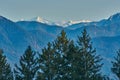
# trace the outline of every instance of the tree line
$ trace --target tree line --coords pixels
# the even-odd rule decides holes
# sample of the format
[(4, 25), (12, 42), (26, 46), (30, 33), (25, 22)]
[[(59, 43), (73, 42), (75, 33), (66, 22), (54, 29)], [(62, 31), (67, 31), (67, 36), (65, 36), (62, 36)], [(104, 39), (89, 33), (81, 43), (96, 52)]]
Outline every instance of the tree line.
[[(28, 46), (24, 53), (20, 58), (19, 62), (16, 64), (15, 65), (13, 71), (11, 68), (9, 63), (7, 63), (6, 56), (4, 55), (2, 50), (0, 50), (0, 80), (111, 80), (109, 79), (111, 78), (107, 77), (101, 73), (101, 69), (103, 65), (101, 56), (96, 54), (96, 50), (92, 45), (91, 39), (89, 35), (85, 29), (84, 29), (81, 34), (83, 35), (79, 36), (78, 37), (77, 43), (72, 40), (67, 38), (66, 34), (64, 30), (62, 30), (60, 35), (58, 35), (56, 39), (52, 42), (49, 42), (46, 47), (43, 48), (41, 53), (35, 52), (37, 51), (32, 50), (31, 46)], [(118, 78), (120, 80), (120, 50), (118, 50), (117, 55), (112, 63), (113, 66), (112, 66), (111, 70)]]

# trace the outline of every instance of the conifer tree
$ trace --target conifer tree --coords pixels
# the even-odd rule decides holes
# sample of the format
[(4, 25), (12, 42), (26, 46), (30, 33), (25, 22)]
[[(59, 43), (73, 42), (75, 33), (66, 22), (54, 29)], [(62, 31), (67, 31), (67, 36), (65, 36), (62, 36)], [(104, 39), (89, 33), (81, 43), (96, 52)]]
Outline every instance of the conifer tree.
[(112, 62), (112, 66), (111, 70), (119, 79), (120, 80), (120, 48), (117, 52), (117, 55), (114, 59), (116, 60)]
[(84, 29), (81, 36), (78, 36), (78, 53), (74, 56), (76, 61), (73, 66), (76, 73), (75, 72), (76, 76), (75, 78), (81, 80), (102, 80), (102, 76), (101, 76), (100, 72), (102, 65), (101, 63), (100, 63), (102, 59), (101, 59), (99, 55), (96, 55), (96, 51), (97, 50), (93, 49), (90, 36), (88, 35), (86, 30)]
[(54, 68), (54, 62), (53, 64), (54, 56), (54, 50), (51, 43), (49, 42), (46, 48), (42, 49), (42, 54), (39, 54), (39, 63), (41, 71), (38, 72), (37, 80), (53, 80), (55, 75), (56, 70)]
[(0, 50), (0, 80), (13, 80), (13, 73), (11, 69), (10, 64), (8, 64), (5, 56), (4, 57), (3, 52), (4, 51)]
[(65, 56), (65, 54), (68, 49), (68, 47), (70, 40), (68, 40), (65, 32), (63, 31), (62, 31), (60, 36), (58, 36), (54, 42), (50, 43), (49, 42), (47, 48), (44, 48), (42, 51), (42, 55), (40, 55), (39, 62), (41, 64), (41, 68), (39, 68), (43, 71), (39, 72), (38, 77), (39, 77), (38, 80), (42, 78), (43, 77), (45, 78), (42, 80), (68, 80), (67, 77), (67, 76), (66, 72), (68, 71), (67, 66), (68, 68), (67, 62)]
[(70, 80), (103, 80), (103, 78), (100, 73), (100, 70), (102, 66), (103, 65), (99, 62), (103, 59), (100, 58), (100, 56), (96, 55), (96, 53), (95, 49), (92, 48), (92, 46), (89, 35), (87, 34), (86, 30), (84, 30), (81, 37), (78, 37), (78, 45), (76, 46), (73, 41), (69, 40), (67, 37), (65, 32), (63, 31), (62, 31), (60, 36), (58, 36), (56, 40), (53, 42), (48, 44), (47, 48), (44, 48), (42, 51), (42, 53), (39, 58), (39, 62), (41, 71), (39, 72), (37, 80)]
[(69, 64), (66, 53), (68, 51), (70, 42), (72, 41), (68, 39), (65, 31), (63, 29), (61, 32), (61, 35), (57, 37), (57, 38), (53, 43), (53, 47), (55, 48), (55, 52), (54, 57), (55, 55), (54, 59), (54, 63), (57, 70), (55, 79), (60, 80), (68, 80), (69, 76), (68, 77), (69, 67), (68, 66)]
[(66, 60), (67, 64), (66, 68), (67, 66), (67, 72), (66, 70), (67, 78), (69, 80), (79, 80), (75, 77), (78, 76), (76, 72), (78, 70), (74, 70), (78, 68), (76, 68), (77, 66), (76, 64), (75, 66), (77, 59), (75, 58), (79, 55), (77, 55), (78, 49), (79, 48), (75, 46), (74, 41), (71, 41), (69, 45), (68, 49), (65, 55), (66, 55)]
[(36, 78), (36, 74), (39, 68), (38, 65), (36, 54), (36, 52), (32, 50), (30, 46), (28, 46), (28, 47), (23, 55), (23, 56), (20, 57), (19, 65), (15, 64), (15, 69), (14, 70), (15, 76), (15, 80), (32, 80)]

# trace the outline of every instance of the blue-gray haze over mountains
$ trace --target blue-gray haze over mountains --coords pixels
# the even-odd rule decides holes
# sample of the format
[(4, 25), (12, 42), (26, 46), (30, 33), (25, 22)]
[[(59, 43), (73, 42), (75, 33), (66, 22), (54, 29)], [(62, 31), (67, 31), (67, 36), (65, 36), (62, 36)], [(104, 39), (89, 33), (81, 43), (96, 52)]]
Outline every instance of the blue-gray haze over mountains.
[(68, 38), (72, 39), (75, 41), (77, 41), (77, 36), (80, 35), (81, 35), (81, 31), (85, 28), (88, 32), (92, 39), (93, 45), (95, 49), (96, 47), (97, 54), (101, 55), (101, 56), (103, 59), (104, 66), (103, 67), (102, 72), (110, 76), (112, 75), (113, 76), (110, 70), (111, 64), (111, 62), (116, 54), (116, 52), (120, 47), (120, 13), (118, 13), (116, 14), (111, 16), (107, 19), (104, 19), (100, 21), (92, 22), (83, 22), (67, 26), (68, 27), (64, 27), (55, 25), (50, 25), (43, 23), (35, 21), (22, 21), (14, 22), (4, 17), (0, 16), (0, 48), (3, 49), (4, 52), (7, 57), (8, 60), (11, 64), (12, 65), (17, 62), (18, 62), (19, 58), (24, 52), (28, 45), (31, 45), (34, 50), (41, 52), (41, 49), (46, 46), (47, 43), (54, 40), (61, 31), (62, 30), (64, 29), (66, 31)]

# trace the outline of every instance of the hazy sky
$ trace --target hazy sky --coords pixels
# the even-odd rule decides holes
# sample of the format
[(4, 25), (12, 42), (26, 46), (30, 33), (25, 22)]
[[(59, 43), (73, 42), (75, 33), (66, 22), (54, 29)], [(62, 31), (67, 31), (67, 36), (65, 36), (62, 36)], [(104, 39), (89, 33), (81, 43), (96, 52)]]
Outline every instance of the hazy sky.
[(23, 18), (26, 19), (30, 19), (34, 17), (39, 16), (46, 19), (53, 21), (60, 21), (67, 20), (65, 21), (72, 20), (99, 20), (104, 18), (108, 18), (111, 15), (120, 12), (120, 0), (0, 0), (0, 15), (1, 15), (8, 18), (12, 20), (19, 20)]

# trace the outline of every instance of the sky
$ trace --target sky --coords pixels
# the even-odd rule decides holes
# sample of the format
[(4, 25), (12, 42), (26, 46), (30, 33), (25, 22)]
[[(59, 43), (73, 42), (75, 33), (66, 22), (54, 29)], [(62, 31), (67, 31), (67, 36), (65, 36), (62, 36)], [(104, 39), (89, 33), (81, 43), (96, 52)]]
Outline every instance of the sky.
[(45, 19), (52, 21), (67, 21), (71, 20), (75, 21), (82, 20), (86, 20), (97, 21), (102, 19), (107, 18), (112, 15), (117, 13), (120, 12), (120, 0), (0, 0), (0, 15), (10, 19), (14, 21), (16, 21), (22, 19), (29, 19), (33, 18), (37, 16), (39, 16)]

